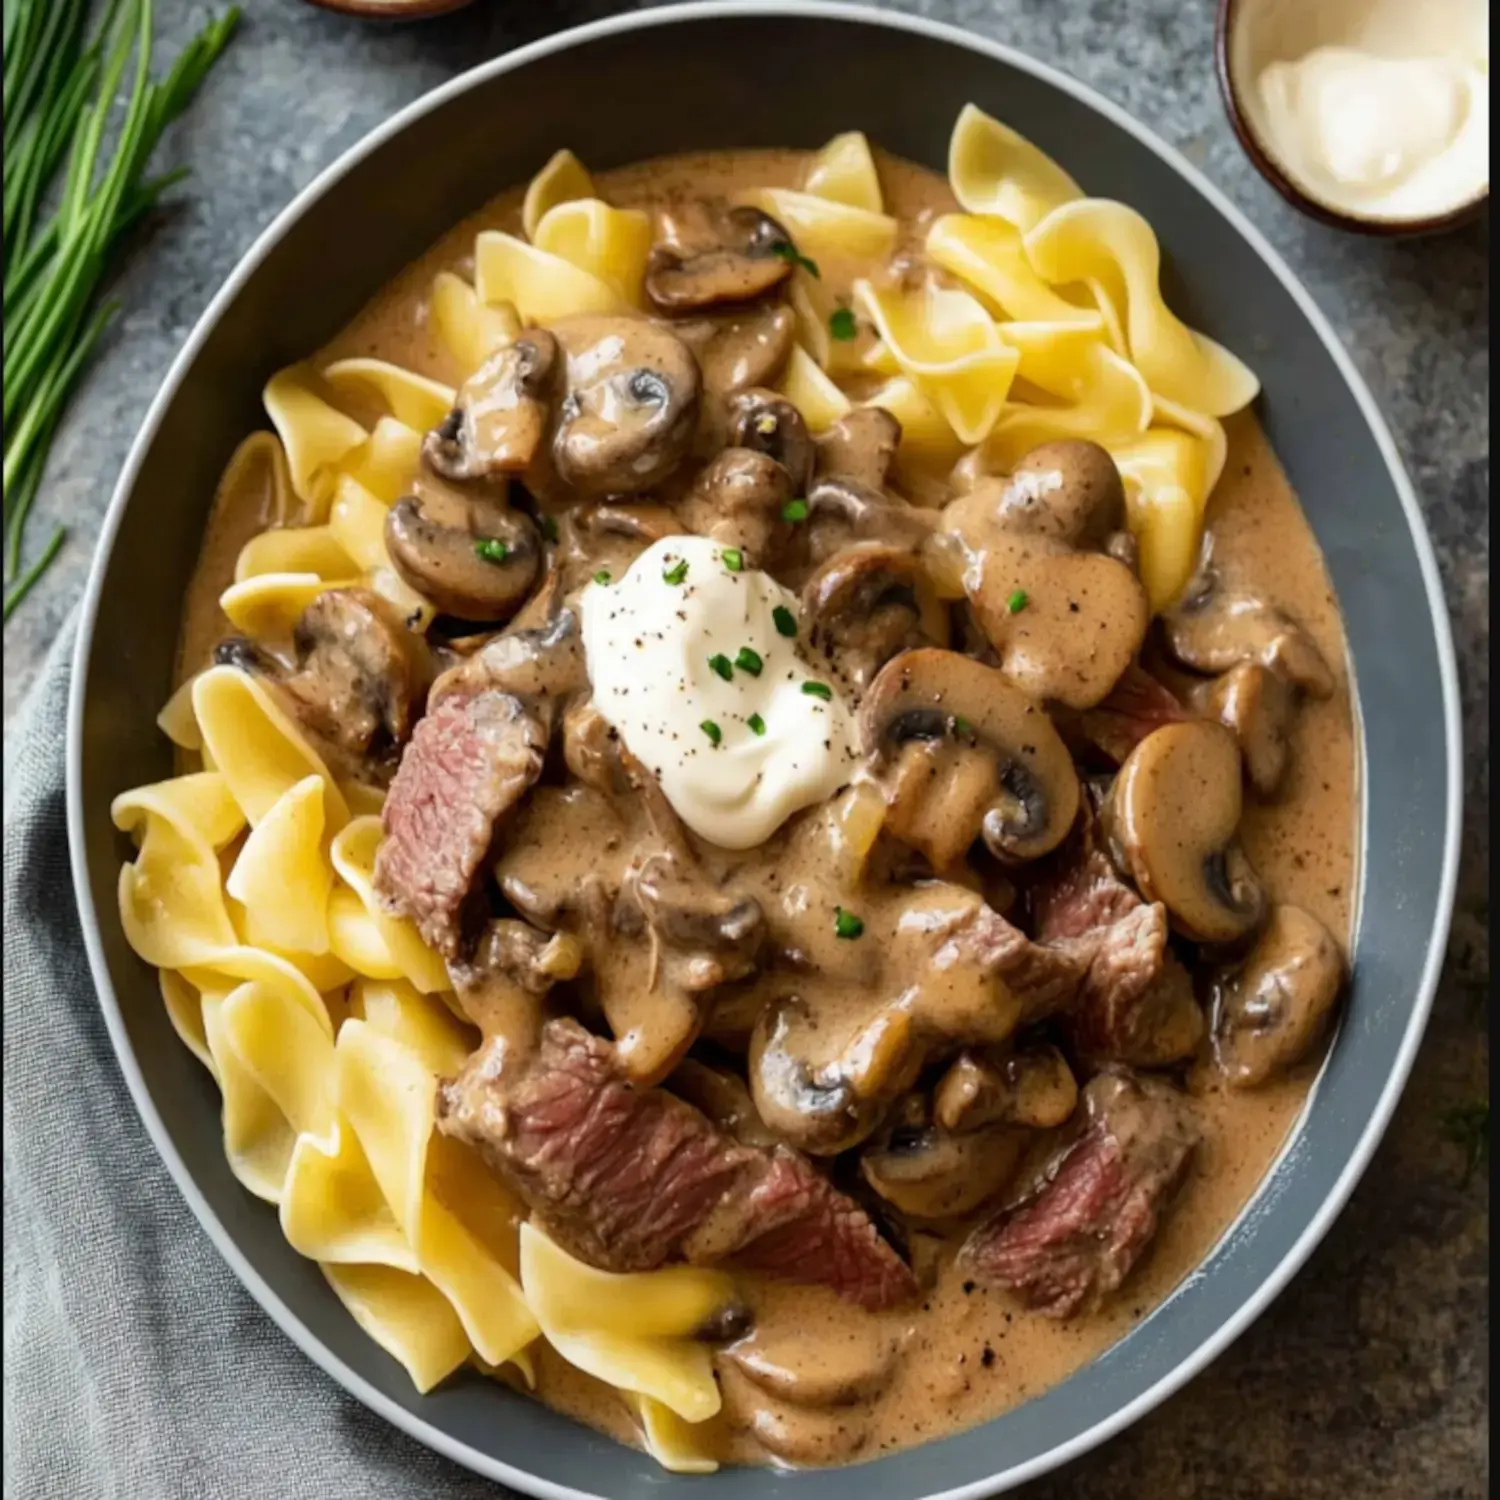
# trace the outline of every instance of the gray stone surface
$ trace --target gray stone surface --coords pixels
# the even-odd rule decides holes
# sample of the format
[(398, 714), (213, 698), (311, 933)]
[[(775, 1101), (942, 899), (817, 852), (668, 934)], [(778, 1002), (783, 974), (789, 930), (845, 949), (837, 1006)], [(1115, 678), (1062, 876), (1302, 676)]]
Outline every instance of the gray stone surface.
[[(1348, 1210), (1305, 1271), (1265, 1317), (1205, 1375), (1128, 1434), (1029, 1493), (1041, 1500), (1087, 1491), (1098, 1500), (1201, 1496), (1455, 1500), (1488, 1494), (1488, 1183), (1482, 1173), (1465, 1182), (1462, 1152), (1443, 1135), (1444, 1112), (1485, 1093), (1488, 1075), (1488, 646), (1489, 642), (1488, 221), (1436, 241), (1400, 244), (1357, 240), (1301, 219), (1266, 187), (1239, 152), (1222, 112), (1211, 69), (1212, 4), (1200, 0), (906, 0), (906, 8), (969, 27), (1061, 65), (1144, 119), (1201, 167), (1265, 230), (1328, 313), (1389, 417), (1433, 531), (1456, 629), (1464, 691), (1468, 787), (1466, 850), (1455, 935), (1431, 1030), (1393, 1129)], [(195, 108), (170, 136), (164, 153), (194, 173), (133, 252), (116, 288), (127, 308), (62, 425), (33, 534), (42, 539), (57, 516), (73, 529), (61, 561), (5, 632), (5, 723), (83, 584), (90, 546), (126, 448), (169, 362), (211, 295), (259, 230), (326, 163), (394, 109), (470, 64), (547, 32), (623, 8), (600, 0), (484, 0), (450, 18), (410, 26), (366, 25), (287, 0), (246, 0), (247, 22)], [(170, 55), (210, 10), (196, 0), (156, 0), (163, 54)]]

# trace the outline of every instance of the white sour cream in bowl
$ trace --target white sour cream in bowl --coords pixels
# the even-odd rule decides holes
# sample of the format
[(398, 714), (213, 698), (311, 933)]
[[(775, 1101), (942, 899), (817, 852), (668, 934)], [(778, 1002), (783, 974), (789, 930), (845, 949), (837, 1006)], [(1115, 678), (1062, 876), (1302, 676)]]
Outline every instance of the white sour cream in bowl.
[(1488, 7), (1481, 0), (1231, 0), (1225, 8), (1225, 83), (1241, 134), (1272, 182), (1291, 198), (1303, 197), (1324, 215), (1361, 227), (1390, 229), (1438, 227), (1487, 197), (1489, 182), (1489, 70)]

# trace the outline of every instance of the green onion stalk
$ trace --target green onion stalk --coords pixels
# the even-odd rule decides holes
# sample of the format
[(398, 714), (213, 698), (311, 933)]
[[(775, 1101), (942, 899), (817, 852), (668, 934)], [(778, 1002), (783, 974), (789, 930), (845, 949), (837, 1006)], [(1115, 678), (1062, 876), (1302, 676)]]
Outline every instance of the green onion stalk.
[[(162, 78), (152, 78), (152, 0), (109, 0), (91, 27), (90, 0), (4, 0), (3, 405), (4, 619), (8, 618), (57, 556), (66, 533), (60, 525), (24, 572), (21, 566), (26, 525), (54, 433), (77, 382), (120, 304), (100, 295), (122, 241), (182, 172), (148, 176), (148, 163), (165, 128), (185, 109), (237, 26), (241, 13), (234, 7), (195, 35)], [(118, 128), (110, 126), (123, 104)]]

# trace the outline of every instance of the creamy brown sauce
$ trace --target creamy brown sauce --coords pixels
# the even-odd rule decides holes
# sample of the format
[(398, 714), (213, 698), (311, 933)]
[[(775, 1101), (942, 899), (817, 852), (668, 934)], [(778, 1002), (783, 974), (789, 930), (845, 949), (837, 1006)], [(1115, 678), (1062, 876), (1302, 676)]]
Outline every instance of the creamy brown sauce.
[[(831, 1463), (866, 1459), (989, 1419), (1055, 1384), (1121, 1339), (1199, 1265), (1262, 1182), (1304, 1103), (1316, 1060), (1258, 1091), (1233, 1092), (1201, 1079), (1194, 1085), (1205, 1137), (1180, 1196), (1145, 1260), (1106, 1309), (1061, 1322), (1024, 1311), (1010, 1296), (976, 1287), (952, 1261), (960, 1236), (916, 1231), (911, 1246), (918, 1268), (933, 1267), (932, 1285), (919, 1306), (877, 1316), (860, 1312), (823, 1290), (752, 1278), (746, 1283), (758, 1326), (749, 1343), (719, 1358), (726, 1407), (713, 1426), (719, 1455), (734, 1462)], [(1272, 899), (1301, 904), (1347, 943), (1356, 886), (1357, 750), (1339, 609), (1320, 554), (1287, 480), (1252, 415), (1230, 420), (1228, 461), (1208, 515), (1220, 564), (1238, 585), (1287, 611), (1312, 637), (1337, 679), (1331, 698), (1302, 703), (1293, 727), (1289, 771), (1278, 799), (1265, 805), (1248, 798), (1240, 836)], [(446, 237), (377, 296), (318, 359), (374, 355), (452, 384), (460, 376), (429, 325), (425, 298), (436, 271), (471, 269), (473, 237), (481, 228), (520, 230), (520, 191), (505, 194)], [(272, 488), (264, 466), (251, 465), (220, 490), (187, 604), (181, 658), (183, 676), (199, 669), (228, 627), (216, 604), (242, 544), (271, 520)], [(764, 152), (689, 156), (624, 169), (598, 178), (599, 193), (617, 205), (657, 209), (685, 195), (796, 183), (806, 158), (799, 153)], [(541, 858), (552, 881), (564, 884), (598, 863), (624, 865), (640, 829), (593, 808), (554, 817), (534, 803), (530, 817), (547, 823), (547, 838), (528, 853), (522, 836), (511, 841), (517, 863)], [(815, 891), (827, 875), (827, 842), (799, 838), (796, 828), (778, 835), (780, 859), (714, 860), (724, 877), (771, 909), (797, 884)], [(617, 1394), (568, 1366), (549, 1347), (537, 1346), (541, 1399), (626, 1442), (638, 1442), (633, 1417)], [(914, 244), (933, 215), (954, 206), (943, 178), (883, 155), (879, 164), (888, 212), (901, 217)], [(886, 912), (867, 911), (870, 977), (900, 948)], [(836, 292), (869, 268), (823, 261), (824, 281)], [(851, 1008), (868, 1002), (856, 983), (845, 996)]]

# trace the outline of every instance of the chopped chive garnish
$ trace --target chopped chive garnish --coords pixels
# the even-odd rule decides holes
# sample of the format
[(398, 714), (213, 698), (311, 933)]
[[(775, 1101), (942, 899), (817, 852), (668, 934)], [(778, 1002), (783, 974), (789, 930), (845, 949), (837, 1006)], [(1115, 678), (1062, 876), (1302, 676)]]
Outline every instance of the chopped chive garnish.
[(832, 312), (828, 320), (829, 331), (832, 338), (839, 341), (850, 341), (857, 337), (857, 320), (851, 308), (839, 307)]
[(752, 732), (758, 736), (763, 736), (766, 731), (765, 721), (759, 713), (753, 713), (747, 720), (748, 725)]
[(1023, 589), (1018, 588), (1009, 595), (1007, 602), (1007, 609), (1009, 613), (1016, 614), (1024, 610), (1030, 602), (1029, 594)]
[(756, 432), (763, 436), (770, 436), (776, 432), (778, 424), (775, 415), (769, 412), (765, 412), (756, 417), (753, 425)]
[(498, 565), (504, 563), (510, 553), (509, 545), (497, 539), (483, 538), (474, 542), (474, 550), (477, 556), (489, 563)]
[(680, 585), (687, 577), (689, 565), (685, 557), (663, 572), (663, 580), (667, 583), (673, 585)]
[(556, 520), (548, 515), (542, 515), (540, 519), (540, 528), (545, 539), (550, 542), (557, 542), (559, 535), (559, 530)]
[(954, 734), (968, 736), (973, 734), (973, 726), (967, 719), (961, 716), (955, 716), (953, 722)]
[(839, 939), (851, 940), (859, 938), (864, 933), (864, 924), (861, 918), (838, 905), (835, 909), (835, 934)]
[(797, 498), (789, 501), (784, 505), (781, 512), (783, 520), (790, 523), (798, 523), (805, 520), (809, 513), (809, 505), (805, 499)]
[(725, 548), (722, 554), (722, 559), (727, 570), (737, 573), (743, 571), (744, 561), (743, 553), (740, 549), (732, 548)]
[(711, 720), (705, 720), (700, 723), (700, 728), (712, 744), (716, 746), (722, 742), (722, 730), (716, 722)]
[(752, 676), (757, 677), (761, 674), (764, 665), (762, 656), (746, 645), (738, 651), (733, 664)]
[(732, 680), (733, 672), (733, 665), (728, 657), (721, 652), (708, 658), (708, 665), (716, 674), (726, 681)]
[(818, 698), (824, 701), (831, 701), (833, 696), (832, 688), (827, 684), (819, 681), (805, 681), (801, 687), (801, 692), (805, 695)]
[(593, 574), (593, 581), (598, 584), (603, 585), (609, 584), (612, 580), (612, 575), (609, 569), (600, 569)]
[(790, 241), (780, 241), (769, 247), (774, 255), (804, 269), (816, 279), (820, 279), (820, 271), (816, 262), (801, 254)]
[(797, 621), (791, 610), (783, 606), (778, 605), (773, 608), (772, 617), (776, 629), (781, 636), (788, 638), (795, 638), (798, 631)]

